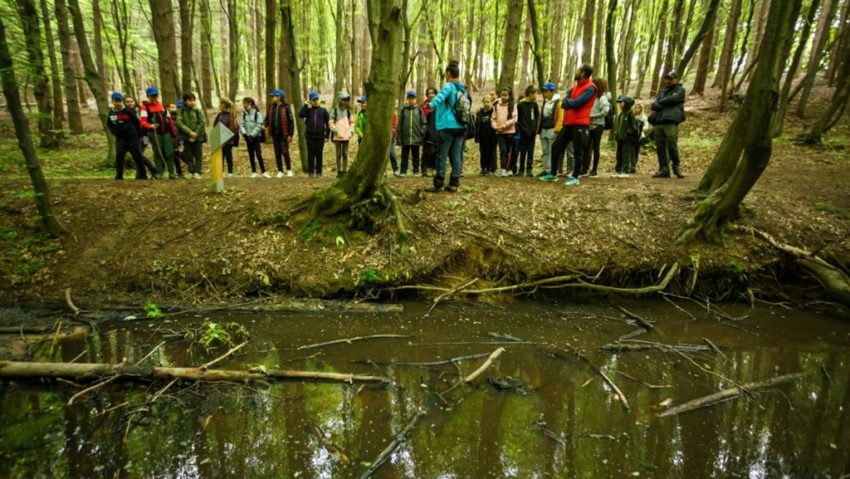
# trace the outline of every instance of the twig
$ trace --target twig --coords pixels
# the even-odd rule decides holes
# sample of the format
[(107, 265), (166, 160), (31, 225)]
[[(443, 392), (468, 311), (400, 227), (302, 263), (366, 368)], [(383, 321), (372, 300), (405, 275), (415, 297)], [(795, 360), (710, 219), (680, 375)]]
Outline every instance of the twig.
[(546, 427), (546, 422), (539, 420), (534, 423), (534, 428), (541, 432), (545, 436), (551, 439), (561, 445), (567, 446), (567, 440), (565, 439), (563, 434), (558, 434), (551, 430)]
[(640, 316), (636, 314), (629, 311), (621, 306), (617, 307), (628, 317), (635, 320), (644, 328), (650, 331), (655, 329), (654, 325)]
[(98, 383), (80, 391), (75, 394), (68, 400), (67, 405), (69, 406), (73, 405), (74, 401), (78, 398), (89, 392), (93, 391), (99, 388), (115, 381), (121, 377), (117, 375), (108, 378)]
[[(711, 351), (715, 351), (709, 346), (694, 344), (678, 344), (672, 345), (660, 343), (656, 343), (647, 341), (643, 341), (639, 344), (617, 342), (605, 344), (599, 347), (600, 350), (610, 352), (635, 352), (652, 350), (656, 350), (665, 352), (674, 351), (694, 352)], [(628, 338), (620, 341), (630, 341)]]
[(333, 456), (341, 463), (348, 464), (350, 461), (347, 455), (343, 453), (341, 449), (330, 441), (330, 439), (325, 436), (325, 433), (320, 426), (313, 424), (312, 427), (313, 432), (320, 444)]
[(677, 406), (670, 407), (658, 415), (659, 418), (667, 417), (714, 405), (721, 402), (737, 398), (745, 393), (767, 388), (798, 380), (811, 374), (811, 372), (805, 372), (801, 373), (795, 373), (778, 376), (764, 381), (757, 382), (753, 382), (730, 388), (705, 396), (688, 401)]
[(702, 338), (714, 352), (720, 355), (725, 359), (728, 359), (723, 351), (718, 348), (711, 340), (706, 337)]
[(325, 342), (306, 345), (296, 348), (296, 351), (311, 349), (332, 345), (373, 339), (384, 338), (409, 338), (413, 337), (409, 335), (389, 334), (378, 334), (374, 335), (364, 336), (358, 337), (346, 338)]
[(80, 314), (81, 310), (76, 306), (72, 300), (71, 295), (71, 288), (65, 288), (65, 298), (66, 304), (69, 308), (74, 314), (76, 316)]
[[(368, 364), (373, 364), (379, 366), (398, 366), (421, 367), (437, 366), (457, 363), (462, 361), (482, 358), (490, 355), (490, 353), (483, 353), (475, 354), (464, 356), (454, 357), (446, 360), (427, 362), (378, 362), (368, 361)], [(363, 363), (364, 361), (351, 360), (351, 362)]]
[(211, 366), (223, 360), (243, 347), (249, 343), (246, 341), (232, 348), (223, 355), (203, 365), (199, 368), (201, 371), (205, 371)]
[(166, 343), (167, 342), (163, 341), (156, 346), (148, 353), (138, 361), (134, 364), (137, 366), (139, 365)]
[(466, 384), (471, 382), (481, 375), (484, 371), (490, 367), (493, 363), (505, 350), (502, 346), (491, 353), (482, 365), (472, 373), (462, 379), (462, 383)]
[(385, 449), (381, 451), (366, 470), (358, 476), (358, 479), (365, 479), (371, 477), (392, 454), (393, 452), (405, 442), (408, 436), (420, 420), (426, 413), (426, 411), (419, 409), (413, 417), (395, 437)]
[[(575, 348), (571, 348), (573, 354), (574, 354), (598, 374), (602, 377), (605, 382), (613, 389), (618, 396), (625, 409), (630, 412), (630, 406), (625, 395), (609, 376), (597, 366), (585, 355), (576, 349)], [(569, 358), (569, 356), (558, 350), (553, 347), (550, 347), (549, 352), (557, 356), (565, 359)]]
[(460, 286), (452, 289), (448, 291), (443, 293), (435, 298), (432, 304), (428, 310), (425, 314), (425, 316), (428, 316), (442, 299), (449, 297), (456, 293), (465, 289), (473, 284), (478, 281), (478, 278), (475, 278)]

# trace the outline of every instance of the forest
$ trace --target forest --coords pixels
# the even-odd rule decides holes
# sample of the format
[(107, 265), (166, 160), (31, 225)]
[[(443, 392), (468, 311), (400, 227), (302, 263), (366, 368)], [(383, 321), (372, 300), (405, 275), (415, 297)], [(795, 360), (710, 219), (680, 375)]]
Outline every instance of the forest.
[(850, 114), (850, 0), (3, 0), (0, 8), (0, 477), (581, 477), (850, 477)]

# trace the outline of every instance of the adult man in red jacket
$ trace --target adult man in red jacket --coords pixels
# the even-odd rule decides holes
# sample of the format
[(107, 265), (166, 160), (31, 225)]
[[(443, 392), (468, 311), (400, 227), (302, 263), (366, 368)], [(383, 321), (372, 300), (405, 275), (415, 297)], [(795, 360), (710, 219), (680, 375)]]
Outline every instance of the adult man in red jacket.
[(565, 183), (566, 186), (574, 186), (579, 184), (579, 175), (587, 169), (585, 165), (586, 159), (584, 154), (589, 140), (590, 113), (596, 98), (596, 89), (591, 80), (593, 72), (593, 67), (585, 63), (579, 69), (575, 77), (576, 83), (563, 101), (562, 106), (564, 110), (564, 126), (552, 144), (551, 163), (551, 170), (548, 175), (541, 177), (541, 181), (556, 181), (568, 144), (572, 141), (575, 159), (572, 175), (568, 177)]
[(169, 179), (176, 179), (174, 159), (174, 142), (177, 137), (176, 127), (166, 108), (159, 100), (159, 90), (155, 87), (150, 87), (145, 91), (148, 99), (142, 102), (141, 115), (140, 119), (142, 128), (147, 134), (153, 149), (158, 177), (162, 177), (167, 165)]

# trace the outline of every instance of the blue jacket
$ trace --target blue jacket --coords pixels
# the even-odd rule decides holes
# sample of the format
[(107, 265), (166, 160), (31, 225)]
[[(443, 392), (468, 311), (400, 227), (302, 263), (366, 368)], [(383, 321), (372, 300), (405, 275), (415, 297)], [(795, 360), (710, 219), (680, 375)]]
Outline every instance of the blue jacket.
[(456, 120), (454, 112), (454, 107), (457, 100), (456, 96), (456, 92), (467, 93), (461, 81), (453, 81), (445, 84), (440, 92), (430, 101), (430, 105), (435, 111), (431, 114), (436, 114), (436, 128), (438, 131), (452, 129), (463, 129), (464, 127)]

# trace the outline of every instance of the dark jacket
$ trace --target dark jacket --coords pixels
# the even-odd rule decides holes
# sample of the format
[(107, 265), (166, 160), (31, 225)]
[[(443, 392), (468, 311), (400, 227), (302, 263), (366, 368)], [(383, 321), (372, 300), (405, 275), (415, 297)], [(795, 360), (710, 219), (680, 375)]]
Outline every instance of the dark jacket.
[(398, 129), (400, 144), (403, 146), (417, 146), (423, 144), (427, 126), (426, 118), (419, 105), (406, 105), (400, 110), (399, 117)]
[(436, 123), (436, 116), (434, 110), (430, 106), (430, 104), (427, 100), (425, 104), (428, 108), (426, 114), (426, 121), (425, 144), (433, 146), (439, 144), (439, 134), (437, 130)]
[(287, 102), (282, 102), (276, 105), (271, 102), (268, 106), (263, 125), (264, 127), (268, 128), (269, 135), (279, 138), (287, 139), (295, 134), (295, 126), (293, 114), (291, 106)]
[(233, 137), (231, 139), (224, 143), (224, 145), (234, 146), (238, 146), (239, 140), (239, 131), (238, 124), (234, 123), (233, 127), (229, 126), (231, 121), (229, 112), (220, 111), (216, 116), (213, 122), (213, 126), (214, 128), (218, 123), (222, 123), (226, 127), (233, 133)]
[(535, 102), (522, 99), (517, 105), (517, 109), (518, 119), (517, 126), (520, 133), (523, 137), (534, 137), (537, 133), (540, 117), (540, 112), (539, 105)]
[(623, 103), (624, 105), (622, 110), (615, 119), (614, 129), (615, 133), (615, 139), (619, 142), (637, 143), (640, 138), (640, 126), (638, 121), (635, 116), (633, 109), (634, 101), (630, 96), (623, 96)]
[(116, 139), (123, 141), (129, 141), (138, 140), (141, 135), (141, 126), (139, 118), (133, 110), (125, 107), (119, 110), (110, 109), (108, 117), (108, 129), (114, 135)]
[(667, 87), (659, 91), (655, 103), (652, 104), (651, 108), (654, 113), (653, 124), (662, 124), (667, 123), (678, 124), (685, 121), (685, 113), (684, 106), (686, 95), (685, 89), (679, 83), (670, 87)]
[(329, 126), (330, 116), (328, 111), (324, 108), (320, 106), (313, 107), (305, 103), (302, 107), (299, 113), (299, 117), (305, 120), (306, 125), (305, 136), (312, 139), (320, 139), (329, 138), (330, 129)]
[(482, 108), (476, 113), (475, 120), (475, 143), (494, 143), (496, 139), (496, 133), (492, 126), (491, 119), (493, 112), (492, 108), (488, 111)]

